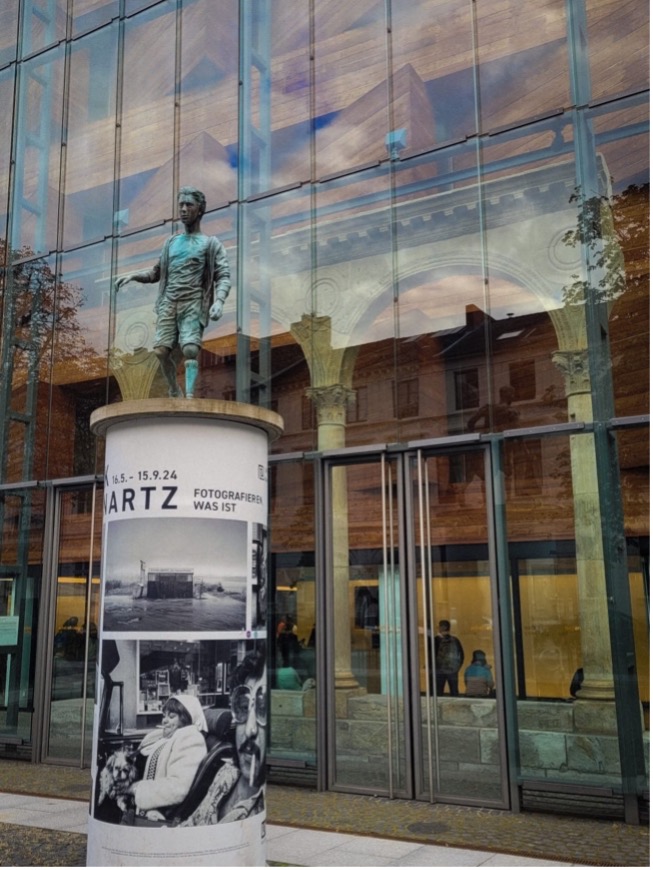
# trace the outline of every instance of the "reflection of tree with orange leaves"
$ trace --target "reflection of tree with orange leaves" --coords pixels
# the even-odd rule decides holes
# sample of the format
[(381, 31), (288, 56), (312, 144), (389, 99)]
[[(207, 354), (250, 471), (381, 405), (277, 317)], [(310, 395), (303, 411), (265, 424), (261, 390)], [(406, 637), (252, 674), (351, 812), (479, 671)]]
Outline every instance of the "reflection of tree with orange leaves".
[(0, 442), (0, 481), (27, 480), (44, 474), (48, 443), (48, 429), (54, 430), (53, 422), (57, 414), (63, 413), (66, 418), (57, 419), (57, 423), (67, 423), (67, 438), (74, 425), (75, 411), (74, 402), (68, 401), (65, 408), (51, 401), (54, 383), (65, 384), (87, 379), (96, 355), (88, 346), (77, 316), (84, 301), (82, 289), (74, 284), (60, 282), (46, 258), (33, 257), (33, 252), (27, 248), (15, 250), (8, 249), (5, 241), (0, 239), (0, 262), (7, 262), (4, 276), (2, 326), (2, 375), (0, 393), (0, 410), (4, 424), (3, 436)]
[[(3, 365), (10, 364), (13, 386), (25, 382), (25, 373), (38, 369), (39, 380), (48, 380), (50, 366), (64, 363), (85, 370), (93, 358), (93, 353), (86, 343), (83, 331), (77, 319), (77, 314), (84, 302), (83, 290), (78, 286), (58, 281), (51, 267), (44, 258), (27, 259), (34, 255), (30, 249), (9, 250), (6, 272), (6, 297), (3, 321), (4, 342)], [(6, 242), (0, 239), (0, 262), (4, 261)], [(17, 354), (12, 361), (6, 358), (12, 342)], [(37, 360), (30, 358), (30, 354), (36, 354)]]

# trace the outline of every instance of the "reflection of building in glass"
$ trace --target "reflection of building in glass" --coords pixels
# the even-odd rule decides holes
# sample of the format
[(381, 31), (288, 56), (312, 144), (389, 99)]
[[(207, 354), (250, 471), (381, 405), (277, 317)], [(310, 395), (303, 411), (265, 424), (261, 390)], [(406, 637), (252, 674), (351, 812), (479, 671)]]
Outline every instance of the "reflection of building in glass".
[[(111, 291), (116, 276), (152, 266), (173, 231), (176, 180), (203, 188), (209, 205), (201, 227), (224, 241), (235, 278), (223, 319), (205, 331), (197, 396), (255, 403), (280, 412), (286, 427), (270, 455), (270, 528), (247, 528), (248, 574), (235, 583), (198, 561), (133, 553), (158, 564), (194, 564), (195, 603), (224, 612), (233, 585), (242, 596), (233, 625), (273, 636), (281, 618), (293, 619), (303, 690), (273, 690), (270, 738), (275, 771), (351, 791), (506, 808), (583, 808), (635, 820), (646, 797), (649, 718), (649, 179), (648, 8), (635, 0), (552, 0), (534, 5), (520, 0), (303, 3), (293, 0), (225, 1), (217, 21), (212, 0), (130, 3), (60, 0), (46, 22), (35, 4), (6, 4), (0, 15), (0, 97), (13, 111), (0, 118), (0, 257), (3, 300), (0, 347), (0, 574), (12, 579), (6, 616), (20, 619), (19, 643), (0, 647), (0, 733), (15, 741), (6, 751), (78, 763), (85, 739), (69, 722), (92, 705), (93, 641), (79, 628), (97, 623), (104, 448), (88, 433), (88, 414), (107, 402), (166, 395), (153, 352), (155, 286)], [(429, 649), (440, 619), (449, 619), (467, 654), (482, 648), (497, 684), (497, 698), (430, 698)], [(130, 599), (138, 577), (117, 578), (114, 599), (125, 598), (116, 631), (134, 630), (134, 617), (168, 603)], [(222, 669), (198, 676), (188, 658), (189, 680), (203, 679), (206, 693), (228, 678)], [(569, 680), (581, 666), (584, 683), (572, 702)], [(48, 734), (36, 748), (32, 723), (47, 722)], [(317, 739), (321, 721), (334, 742)], [(48, 677), (37, 694), (36, 667)], [(171, 660), (147, 669), (170, 672)]]

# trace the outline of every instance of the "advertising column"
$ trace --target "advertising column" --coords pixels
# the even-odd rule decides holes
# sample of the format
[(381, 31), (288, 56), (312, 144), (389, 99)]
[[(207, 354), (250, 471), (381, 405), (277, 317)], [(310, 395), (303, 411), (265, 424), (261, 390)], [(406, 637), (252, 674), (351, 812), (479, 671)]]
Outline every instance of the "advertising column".
[(162, 399), (119, 403), (97, 410), (90, 419), (93, 432), (106, 437), (100, 647), (94, 725), (93, 761), (87, 866), (265, 866), (265, 758), (268, 717), (266, 662), (268, 443), (283, 430), (279, 415), (252, 406), (220, 401)]

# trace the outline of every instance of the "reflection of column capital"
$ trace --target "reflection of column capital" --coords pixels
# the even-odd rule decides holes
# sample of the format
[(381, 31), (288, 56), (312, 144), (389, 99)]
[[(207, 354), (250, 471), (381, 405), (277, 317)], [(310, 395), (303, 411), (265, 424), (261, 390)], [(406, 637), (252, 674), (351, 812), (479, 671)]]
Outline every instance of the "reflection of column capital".
[(322, 316), (303, 314), (300, 321), (291, 324), (291, 333), (302, 346), (310, 347), (311, 343), (317, 340), (321, 344), (326, 343), (327, 347), (331, 350), (331, 318), (328, 316)]
[(158, 361), (153, 352), (140, 348), (132, 353), (121, 352), (117, 349), (111, 349), (109, 356), (110, 369), (120, 388), (122, 401), (149, 398), (153, 382), (159, 367)]
[(332, 384), (332, 385), (316, 388), (308, 388), (305, 393), (314, 403), (317, 411), (319, 423), (344, 423), (346, 419), (346, 412), (348, 404), (353, 400), (355, 393), (352, 389), (346, 387), (341, 384)]
[(578, 350), (556, 351), (552, 354), (552, 361), (562, 372), (565, 378), (565, 389), (567, 397), (577, 394), (590, 394), (589, 354), (586, 348)]

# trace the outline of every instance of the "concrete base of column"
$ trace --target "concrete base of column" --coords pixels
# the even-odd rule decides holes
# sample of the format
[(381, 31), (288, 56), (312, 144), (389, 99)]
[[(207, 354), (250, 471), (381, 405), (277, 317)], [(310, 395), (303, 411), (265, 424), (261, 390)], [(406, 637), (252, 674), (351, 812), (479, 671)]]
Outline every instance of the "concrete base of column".
[(582, 686), (577, 692), (577, 698), (583, 700), (610, 701), (614, 702), (615, 698), (614, 685), (613, 680), (595, 680), (586, 678), (583, 682)]
[(335, 681), (334, 681), (336, 690), (345, 689), (355, 689), (360, 687), (360, 685), (353, 673), (349, 670), (336, 670), (335, 675)]

